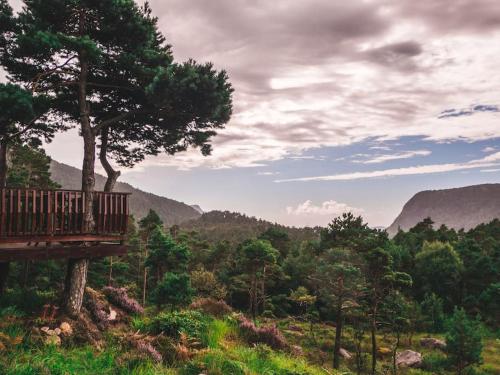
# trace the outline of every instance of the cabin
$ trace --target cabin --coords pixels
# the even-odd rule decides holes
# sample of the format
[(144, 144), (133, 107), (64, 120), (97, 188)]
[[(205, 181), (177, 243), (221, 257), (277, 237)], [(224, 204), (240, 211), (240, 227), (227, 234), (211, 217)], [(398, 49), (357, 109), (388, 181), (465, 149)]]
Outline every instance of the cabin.
[(97, 191), (93, 193), (93, 212), (94, 224), (91, 229), (85, 228), (84, 221), (86, 196), (84, 192), (72, 190), (50, 190), (4, 188), (0, 190), (0, 262), (32, 260), (94, 258), (110, 256), (120, 256), (126, 254), (127, 231), (129, 216), (129, 193), (110, 193)]

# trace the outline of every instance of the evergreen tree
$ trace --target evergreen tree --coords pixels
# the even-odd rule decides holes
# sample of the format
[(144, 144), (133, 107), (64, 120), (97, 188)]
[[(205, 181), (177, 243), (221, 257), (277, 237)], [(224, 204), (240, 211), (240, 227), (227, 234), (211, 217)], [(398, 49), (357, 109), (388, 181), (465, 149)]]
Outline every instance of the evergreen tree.
[[(18, 17), (18, 30), (7, 44), (7, 57), (4, 63), (13, 80), (30, 85), (31, 92), (47, 94), (54, 98), (53, 107), (68, 123), (79, 124), (84, 146), (84, 157), (82, 169), (82, 190), (86, 195), (85, 206), (84, 230), (90, 233), (93, 229), (92, 207), (93, 201), (96, 140), (103, 128), (112, 126), (135, 115), (136, 111), (126, 111), (117, 115), (111, 111), (104, 113), (106, 98), (123, 99), (129, 106), (123, 110), (130, 109), (131, 102), (141, 104), (134, 94), (136, 88), (135, 84), (147, 69), (146, 63), (167, 64), (171, 61), (169, 47), (165, 45), (156, 29), (156, 20), (148, 16), (146, 8), (140, 8), (131, 0), (74, 0), (26, 0), (24, 8)], [(71, 315), (76, 315), (80, 310), (86, 278), (88, 259), (69, 260), (66, 288), (66, 310)]]
[(465, 369), (471, 366), (478, 364), (482, 362), (481, 352), (483, 347), (482, 343), (480, 323), (477, 319), (473, 320), (468, 317), (463, 309), (455, 308), (454, 313), (447, 323), (446, 340), (446, 352), (451, 365), (455, 368), (457, 375), (463, 374)]
[(272, 247), (270, 241), (254, 239), (247, 242), (242, 246), (239, 264), (246, 277), (246, 284), (248, 285), (249, 307), (250, 312), (254, 320), (255, 320), (259, 310), (259, 306), (265, 302), (265, 288), (268, 269), (270, 265), (276, 264), (279, 254), (278, 250)]
[(190, 303), (195, 292), (195, 290), (191, 287), (189, 275), (186, 273), (182, 273), (166, 272), (163, 277), (154, 290), (152, 298), (153, 302), (157, 304), (159, 309), (163, 305), (170, 305), (172, 310), (176, 307), (189, 304)]

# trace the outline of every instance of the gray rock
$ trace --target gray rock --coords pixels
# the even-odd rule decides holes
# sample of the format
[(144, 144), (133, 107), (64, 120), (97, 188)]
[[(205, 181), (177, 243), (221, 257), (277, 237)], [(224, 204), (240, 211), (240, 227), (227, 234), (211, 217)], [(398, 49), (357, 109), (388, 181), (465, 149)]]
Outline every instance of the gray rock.
[(347, 351), (346, 349), (342, 348), (340, 348), (339, 352), (340, 356), (344, 358), (344, 359), (348, 359), (348, 360), (352, 358), (352, 354)]
[(438, 339), (429, 337), (425, 338), (420, 339), (420, 345), (427, 348), (444, 350), (446, 347), (446, 342), (443, 340)]
[(408, 350), (404, 351), (396, 354), (396, 363), (397, 367), (405, 368), (409, 367), (413, 368), (417, 368), (421, 366), (422, 362), (422, 355), (419, 353), (414, 351)]

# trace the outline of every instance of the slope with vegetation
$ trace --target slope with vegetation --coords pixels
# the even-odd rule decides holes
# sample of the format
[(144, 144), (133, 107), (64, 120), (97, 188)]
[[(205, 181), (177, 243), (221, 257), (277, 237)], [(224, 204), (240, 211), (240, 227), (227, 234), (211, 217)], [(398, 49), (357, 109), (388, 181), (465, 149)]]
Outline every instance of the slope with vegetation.
[(496, 218), (500, 218), (500, 184), (484, 184), (450, 189), (427, 191), (420, 192), (413, 196), (404, 206), (402, 211), (387, 230), (390, 235), (395, 235), (399, 228), (403, 230), (408, 230), (424, 219), (430, 217), (439, 226), (443, 224), (450, 228), (457, 230), (463, 229), (468, 230), (473, 228), (482, 223), (487, 223)]
[[(160, 196), (140, 190), (126, 183), (117, 182), (115, 186), (115, 191), (131, 193), (130, 202), (130, 213), (136, 217), (140, 218), (146, 216), (150, 207), (154, 207), (157, 212), (166, 225), (170, 225), (179, 224), (186, 221), (198, 218), (201, 214), (194, 208), (182, 202)], [(59, 162), (52, 160), (50, 167), (50, 171), (52, 175), (52, 179), (64, 188), (78, 190), (80, 187), (81, 170)], [(96, 190), (103, 190), (107, 178), (96, 173)]]

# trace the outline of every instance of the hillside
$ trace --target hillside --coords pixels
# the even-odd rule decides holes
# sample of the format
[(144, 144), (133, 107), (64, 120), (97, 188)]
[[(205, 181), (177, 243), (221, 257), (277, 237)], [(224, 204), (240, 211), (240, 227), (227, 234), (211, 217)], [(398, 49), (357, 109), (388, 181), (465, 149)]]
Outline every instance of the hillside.
[(488, 222), (496, 218), (500, 218), (500, 184), (484, 184), (459, 188), (441, 190), (423, 191), (416, 194), (404, 205), (402, 211), (392, 224), (387, 230), (390, 235), (397, 233), (398, 229), (408, 230), (423, 219), (429, 216), (434, 221), (436, 226), (443, 224), (458, 230), (462, 228), (468, 230), (482, 223)]
[[(184, 203), (180, 202), (140, 190), (126, 183), (118, 182), (115, 189), (116, 191), (132, 193), (130, 205), (130, 212), (137, 218), (141, 218), (145, 216), (150, 208), (154, 208), (164, 222), (168, 226), (180, 223), (200, 217), (198, 210)], [(51, 173), (53, 179), (67, 189), (80, 189), (81, 174), (81, 170), (52, 160), (51, 165)], [(101, 175), (96, 174), (96, 190), (102, 190), (105, 182), (105, 177)]]
[(238, 243), (245, 239), (257, 237), (266, 230), (272, 227), (280, 228), (287, 232), (291, 240), (296, 241), (319, 239), (319, 228), (302, 228), (288, 227), (239, 213), (224, 211), (211, 211), (194, 220), (187, 221), (181, 224), (181, 229), (188, 231), (194, 230), (199, 233), (200, 238), (214, 242), (223, 240), (227, 240), (231, 242)]

